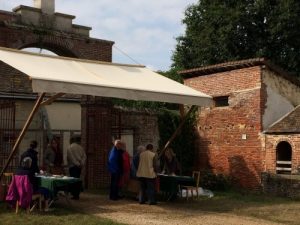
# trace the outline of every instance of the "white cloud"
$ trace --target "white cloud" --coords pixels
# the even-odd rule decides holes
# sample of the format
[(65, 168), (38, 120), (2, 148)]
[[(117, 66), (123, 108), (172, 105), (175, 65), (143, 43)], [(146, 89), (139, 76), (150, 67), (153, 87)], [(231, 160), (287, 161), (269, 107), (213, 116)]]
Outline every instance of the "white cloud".
[[(171, 63), (171, 56), (176, 44), (175, 37), (183, 33), (184, 29), (181, 23), (181, 21), (184, 16), (184, 11), (188, 5), (198, 2), (195, 0), (104, 0), (56, 0), (56, 11), (77, 16), (74, 23), (87, 26), (92, 27), (91, 36), (95, 38), (110, 40), (114, 41), (116, 46), (142, 64), (149, 65), (153, 68), (160, 70), (167, 70)], [(0, 9), (9, 11), (13, 8), (21, 4), (31, 6), (33, 5), (33, 0), (0, 0)], [(114, 56), (112, 60), (127, 63), (132, 63), (132, 61), (126, 57), (121, 55), (118, 51), (113, 50)]]

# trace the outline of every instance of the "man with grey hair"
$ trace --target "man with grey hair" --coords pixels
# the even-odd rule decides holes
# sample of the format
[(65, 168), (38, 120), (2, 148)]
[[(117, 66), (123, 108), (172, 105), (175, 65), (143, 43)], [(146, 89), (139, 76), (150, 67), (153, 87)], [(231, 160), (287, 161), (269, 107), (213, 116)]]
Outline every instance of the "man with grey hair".
[(33, 174), (38, 173), (39, 173), (38, 160), (38, 152), (36, 150), (38, 144), (37, 141), (34, 140), (30, 142), (30, 147), (21, 155), (20, 166), (23, 161), (23, 159), (27, 157), (31, 158), (32, 162), (31, 163), (30, 169)]
[(32, 161), (32, 160), (28, 155), (21, 160), (20, 165), (17, 169), (15, 174), (18, 175), (27, 175), (33, 187), (33, 190), (37, 190), (38, 188), (37, 182), (35, 178), (35, 174), (31, 171)]
[(22, 176), (28, 176), (28, 178), (32, 186), (33, 193), (38, 193), (43, 195), (44, 199), (45, 208), (43, 209), (46, 211), (48, 211), (48, 200), (50, 196), (49, 190), (45, 188), (41, 187), (38, 186), (38, 182), (36, 177), (35, 176), (35, 175), (31, 169), (33, 160), (28, 156), (27, 156), (23, 158), (20, 164), (20, 165), (16, 171), (15, 175)]
[(32, 159), (30, 157), (26, 157), (22, 160), (21, 165), (22, 167), (30, 169), (28, 168), (30, 168), (32, 163)]

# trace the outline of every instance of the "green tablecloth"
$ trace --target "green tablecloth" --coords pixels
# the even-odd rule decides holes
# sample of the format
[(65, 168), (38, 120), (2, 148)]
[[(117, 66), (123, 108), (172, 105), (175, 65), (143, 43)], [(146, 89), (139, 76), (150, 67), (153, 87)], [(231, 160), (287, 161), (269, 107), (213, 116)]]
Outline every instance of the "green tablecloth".
[(63, 191), (67, 191), (73, 193), (75, 192), (80, 193), (80, 192), (82, 188), (82, 181), (78, 178), (69, 177), (67, 178), (63, 178), (44, 176), (36, 176), (39, 188), (40, 187), (46, 188), (49, 190), (50, 194), (50, 196), (55, 197), (58, 191), (63, 190)]
[(159, 174), (158, 177), (159, 178), (160, 192), (161, 192), (165, 195), (167, 200), (171, 200), (175, 198), (176, 198), (178, 192), (180, 187), (180, 185), (195, 185), (195, 179), (194, 181), (193, 177), (187, 176), (175, 176)]

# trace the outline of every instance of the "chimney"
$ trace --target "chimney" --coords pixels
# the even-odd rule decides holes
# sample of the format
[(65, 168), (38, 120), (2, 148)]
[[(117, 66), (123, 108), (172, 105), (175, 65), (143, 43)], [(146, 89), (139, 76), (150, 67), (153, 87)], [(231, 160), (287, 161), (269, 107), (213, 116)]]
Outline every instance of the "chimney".
[(54, 15), (55, 9), (55, 0), (34, 0), (34, 7), (36, 8), (40, 8), (42, 12), (43, 13), (52, 15), (53, 13)]

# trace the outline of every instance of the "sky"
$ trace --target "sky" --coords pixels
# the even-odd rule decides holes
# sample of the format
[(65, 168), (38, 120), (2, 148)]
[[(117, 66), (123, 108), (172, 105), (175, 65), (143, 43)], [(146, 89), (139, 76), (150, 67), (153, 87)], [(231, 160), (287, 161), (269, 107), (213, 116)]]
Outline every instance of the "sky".
[[(188, 5), (198, 2), (198, 0), (55, 0), (55, 11), (76, 16), (73, 23), (85, 26), (92, 27), (90, 34), (91, 37), (101, 39), (110, 40), (115, 42), (113, 49), (113, 62), (145, 65), (154, 70), (160, 70), (165, 71), (169, 69), (172, 63), (171, 58), (176, 45), (176, 37), (184, 33), (185, 28), (181, 21), (184, 17), (184, 12)], [(33, 0), (0, 0), (0, 10), (10, 11), (17, 6), (22, 5), (33, 6)]]

